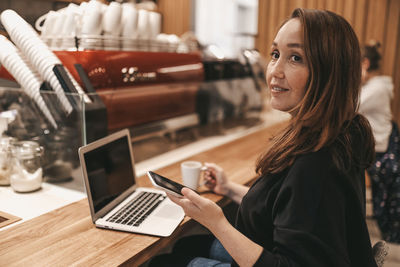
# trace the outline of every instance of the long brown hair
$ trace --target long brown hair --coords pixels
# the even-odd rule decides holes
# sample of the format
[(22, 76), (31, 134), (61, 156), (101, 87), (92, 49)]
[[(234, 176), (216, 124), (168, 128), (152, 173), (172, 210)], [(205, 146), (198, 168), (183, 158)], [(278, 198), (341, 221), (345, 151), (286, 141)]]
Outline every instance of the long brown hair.
[[(285, 129), (271, 140), (268, 150), (257, 162), (256, 171), (260, 174), (277, 173), (292, 165), (298, 155), (320, 150), (321, 148), (328, 147), (334, 143), (340, 143), (340, 152), (333, 151), (333, 159), (339, 168), (349, 168), (356, 161), (360, 164), (371, 164), (373, 156), (373, 138), (368, 121), (357, 113), (361, 78), (361, 60), (360, 49), (357, 37), (349, 23), (339, 15), (328, 11), (304, 9), (294, 9), (290, 19), (299, 19), (303, 27), (305, 55), (307, 59), (310, 74), (305, 95), (298, 105), (294, 109), (293, 116)], [(365, 159), (353, 157), (358, 157), (352, 147), (352, 138), (349, 128), (357, 114), (358, 131), (362, 132), (361, 136), (365, 139)]]

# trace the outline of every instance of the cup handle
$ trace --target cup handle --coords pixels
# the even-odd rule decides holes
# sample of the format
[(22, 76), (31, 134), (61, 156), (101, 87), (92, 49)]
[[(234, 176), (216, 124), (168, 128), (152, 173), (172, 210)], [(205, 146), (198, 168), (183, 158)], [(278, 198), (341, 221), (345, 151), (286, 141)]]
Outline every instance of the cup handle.
[(41, 32), (42, 32), (44, 24), (45, 21), (49, 13), (45, 13), (45, 14), (39, 17), (35, 22), (35, 26), (36, 30), (40, 31)]
[[(202, 180), (199, 184), (198, 186), (201, 187), (205, 185), (206, 183), (206, 182), (203, 178)], [(201, 172), (205, 171), (209, 168), (208, 167), (203, 165), (200, 169)]]

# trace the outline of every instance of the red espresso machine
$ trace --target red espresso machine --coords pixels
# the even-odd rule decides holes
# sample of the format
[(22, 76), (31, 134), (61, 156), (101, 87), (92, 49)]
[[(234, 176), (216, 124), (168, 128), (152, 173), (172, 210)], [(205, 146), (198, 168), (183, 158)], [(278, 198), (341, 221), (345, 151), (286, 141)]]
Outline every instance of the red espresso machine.
[[(87, 116), (87, 123), (106, 124), (107, 133), (124, 128), (129, 128), (194, 113), (196, 112), (196, 95), (204, 78), (204, 70), (201, 55), (197, 52), (185, 53), (165, 52), (87, 50), (83, 51), (58, 51), (54, 52), (68, 70), (93, 101), (95, 95), (100, 98), (104, 105), (106, 111), (103, 117), (95, 116)], [(89, 93), (75, 66), (79, 63), (87, 76), (95, 92)], [(14, 80), (4, 67), (0, 67), (0, 78)], [(92, 139), (89, 134), (88, 142), (101, 136), (97, 135)], [(89, 110), (91, 104), (86, 104)], [(96, 120), (91, 123), (90, 118)]]

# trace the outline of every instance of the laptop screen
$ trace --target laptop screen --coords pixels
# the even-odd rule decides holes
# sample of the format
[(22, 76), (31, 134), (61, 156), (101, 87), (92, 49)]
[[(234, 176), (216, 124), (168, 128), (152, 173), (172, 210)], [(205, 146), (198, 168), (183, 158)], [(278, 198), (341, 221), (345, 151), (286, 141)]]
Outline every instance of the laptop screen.
[(122, 136), (122, 137), (85, 153), (84, 157), (91, 194), (94, 208), (94, 212), (97, 212), (108, 204), (130, 187), (135, 184), (135, 180), (129, 146), (130, 141), (127, 136)]

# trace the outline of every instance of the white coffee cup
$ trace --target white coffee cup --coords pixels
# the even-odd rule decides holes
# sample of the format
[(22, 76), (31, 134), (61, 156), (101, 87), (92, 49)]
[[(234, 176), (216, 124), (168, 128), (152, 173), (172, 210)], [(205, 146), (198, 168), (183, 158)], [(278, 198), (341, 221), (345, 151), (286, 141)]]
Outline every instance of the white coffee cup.
[(58, 14), (56, 11), (52, 11), (52, 10), (38, 18), (35, 24), (35, 28), (40, 31), (42, 36), (48, 36), (53, 34), (53, 28), (55, 23), (57, 19)]
[(65, 21), (66, 15), (66, 10), (64, 9), (57, 11), (57, 15), (55, 15), (54, 25), (52, 26), (52, 30), (50, 35), (51, 37), (60, 36), (63, 30), (63, 26)]
[(181, 170), (183, 185), (187, 187), (195, 190), (197, 189), (199, 185), (200, 175), (201, 171), (205, 170), (206, 168), (207, 167), (203, 167), (202, 163), (197, 161), (186, 161), (181, 163)]
[(85, 11), (82, 18), (82, 27), (81, 31), (82, 35), (98, 35), (101, 33), (102, 29), (101, 23), (102, 21), (103, 11), (103, 7), (101, 3), (95, 0), (91, 0), (85, 7)]
[(62, 37), (76, 36), (76, 27), (77, 21), (76, 19), (78, 11), (78, 5), (71, 3), (70, 3), (65, 11), (65, 20), (63, 24), (61, 33)]
[(152, 39), (156, 39), (157, 35), (161, 33), (161, 14), (157, 12), (149, 12), (148, 15), (148, 22), (149, 38)]
[(115, 36), (119, 36), (120, 32), (121, 25), (122, 7), (120, 3), (116, 2), (111, 2), (108, 6), (104, 13), (102, 23), (104, 34), (107, 35)]
[(142, 39), (146, 40), (150, 38), (149, 25), (149, 11), (143, 9), (139, 9), (138, 12), (137, 30), (139, 38)]
[(122, 25), (121, 36), (131, 38), (136, 38), (138, 33), (137, 32), (137, 28), (138, 12), (133, 3), (123, 3), (122, 6)]

